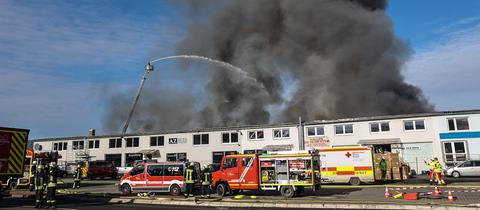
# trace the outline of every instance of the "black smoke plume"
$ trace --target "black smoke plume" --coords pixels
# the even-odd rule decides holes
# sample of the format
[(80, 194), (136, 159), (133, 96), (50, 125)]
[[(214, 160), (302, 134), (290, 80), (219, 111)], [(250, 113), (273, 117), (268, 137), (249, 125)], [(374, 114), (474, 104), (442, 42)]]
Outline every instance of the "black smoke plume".
[[(242, 80), (218, 67), (212, 67), (210, 78), (205, 87), (207, 102), (202, 108), (188, 107), (175, 107), (195, 114), (187, 122), (180, 122), (170, 126), (152, 124), (147, 128), (156, 129), (168, 127), (181, 129), (190, 126), (208, 127), (297, 121), (299, 115), (308, 120), (427, 112), (433, 110), (418, 88), (405, 82), (401, 70), (410, 53), (409, 47), (394, 35), (391, 20), (385, 12), (386, 0), (236, 0), (228, 3), (204, 21), (200, 21), (188, 9), (192, 22), (185, 38), (177, 46), (176, 53), (201, 55), (230, 63), (241, 68), (258, 82), (252, 85), (250, 81)], [(146, 115), (160, 117), (152, 121), (167, 122), (169, 117), (177, 118), (161, 111), (163, 104), (151, 104), (158, 109), (139, 109), (137, 113), (154, 112)], [(199, 8), (201, 1), (197, 1), (191, 5)], [(178, 98), (170, 96), (172, 101)]]

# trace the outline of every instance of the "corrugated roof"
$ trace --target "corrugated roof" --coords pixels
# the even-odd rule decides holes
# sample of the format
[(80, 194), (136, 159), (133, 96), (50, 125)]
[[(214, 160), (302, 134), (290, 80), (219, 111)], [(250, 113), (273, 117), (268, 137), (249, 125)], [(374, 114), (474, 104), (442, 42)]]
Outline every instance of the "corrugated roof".
[[(480, 110), (461, 110), (457, 111), (438, 111), (440, 112), (423, 113), (405, 114), (397, 115), (377, 116), (365, 117), (349, 118), (330, 120), (319, 120), (305, 121), (303, 125), (328, 124), (344, 123), (355, 122), (368, 121), (387, 120), (392, 119), (415, 118), (421, 117), (444, 116), (455, 115), (476, 114), (480, 114)], [(288, 123), (267, 124), (257, 125), (251, 125), (239, 126), (227, 127), (205, 128), (200, 128), (188, 130), (155, 131), (149, 132), (141, 132), (125, 134), (125, 137), (141, 136), (158, 135), (175, 134), (188, 133), (199, 133), (208, 132), (225, 131), (244, 130), (251, 129), (285, 127), (297, 126), (299, 122), (292, 122)], [(49, 141), (55, 141), (68, 140), (83, 139), (114, 138), (119, 138), (121, 134), (110, 134), (108, 135), (86, 136), (75, 136), (67, 137), (47, 138), (37, 139), (31, 140), (36, 142)]]

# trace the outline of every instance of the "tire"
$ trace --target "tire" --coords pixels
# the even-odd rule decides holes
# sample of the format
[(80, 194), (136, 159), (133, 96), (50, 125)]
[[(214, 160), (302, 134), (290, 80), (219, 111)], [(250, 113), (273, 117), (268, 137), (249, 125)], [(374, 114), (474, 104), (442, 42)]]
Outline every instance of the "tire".
[(222, 183), (220, 183), (216, 188), (217, 195), (220, 197), (224, 197), (226, 194), (227, 191), (228, 193), (228, 186), (226, 184)]
[(357, 177), (352, 177), (351, 179), (350, 177), (349, 183), (350, 185), (357, 186), (361, 184), (361, 182), (359, 178)]
[(177, 185), (175, 184), (171, 186), (169, 191), (171, 195), (175, 196), (179, 196), (181, 193), (181, 188)]
[(121, 191), (123, 195), (130, 195), (132, 192), (132, 190), (129, 184), (123, 184), (121, 187)]
[(291, 186), (282, 186), (280, 190), (280, 192), (283, 197), (290, 198), (294, 197), (295, 193), (295, 191), (293, 187)]
[(12, 189), (17, 189), (17, 181), (16, 180), (12, 180), (9, 184), (9, 187)]
[(460, 173), (458, 171), (454, 171), (452, 174), (452, 177), (457, 178), (461, 177)]

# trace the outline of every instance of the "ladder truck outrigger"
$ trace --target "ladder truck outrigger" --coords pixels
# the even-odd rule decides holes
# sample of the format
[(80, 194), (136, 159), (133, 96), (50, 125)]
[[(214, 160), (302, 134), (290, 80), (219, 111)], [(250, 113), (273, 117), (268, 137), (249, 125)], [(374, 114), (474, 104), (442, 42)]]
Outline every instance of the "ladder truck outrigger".
[(320, 160), (319, 155), (314, 152), (280, 152), (260, 155), (252, 154), (246, 154), (228, 155), (223, 157), (219, 170), (212, 173), (212, 183), (214, 184), (217, 194), (222, 197), (227, 194), (233, 195), (238, 193), (240, 190), (279, 191), (285, 197), (290, 198), (301, 194), (306, 188), (310, 188), (314, 190), (319, 190), (321, 181), (320, 168)]

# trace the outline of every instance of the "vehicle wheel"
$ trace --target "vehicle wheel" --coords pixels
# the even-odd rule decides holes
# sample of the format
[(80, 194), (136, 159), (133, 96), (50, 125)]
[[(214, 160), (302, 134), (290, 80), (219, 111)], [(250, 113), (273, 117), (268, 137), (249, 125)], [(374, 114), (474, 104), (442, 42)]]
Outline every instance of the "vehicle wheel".
[(280, 191), (282, 195), (283, 196), (287, 198), (291, 198), (295, 195), (295, 191), (293, 187), (291, 186), (282, 186), (280, 190)]
[(169, 191), (171, 195), (176, 196), (180, 195), (181, 193), (181, 188), (177, 185), (175, 184), (171, 186)]
[(459, 172), (458, 171), (454, 171), (452, 174), (453, 177), (455, 178), (459, 178), (461, 176)]
[(359, 178), (357, 177), (352, 177), (351, 179), (350, 177), (349, 184), (352, 185), (357, 186), (361, 184), (361, 182)]
[(226, 184), (222, 183), (220, 184), (216, 187), (216, 189), (217, 195), (221, 197), (225, 196), (225, 195), (228, 190), (228, 188)]
[(16, 189), (17, 188), (17, 184), (16, 180), (14, 180), (9, 183), (9, 187), (12, 189)]
[(131, 188), (129, 184), (123, 184), (121, 187), (121, 191), (123, 195), (130, 195), (132, 192)]

